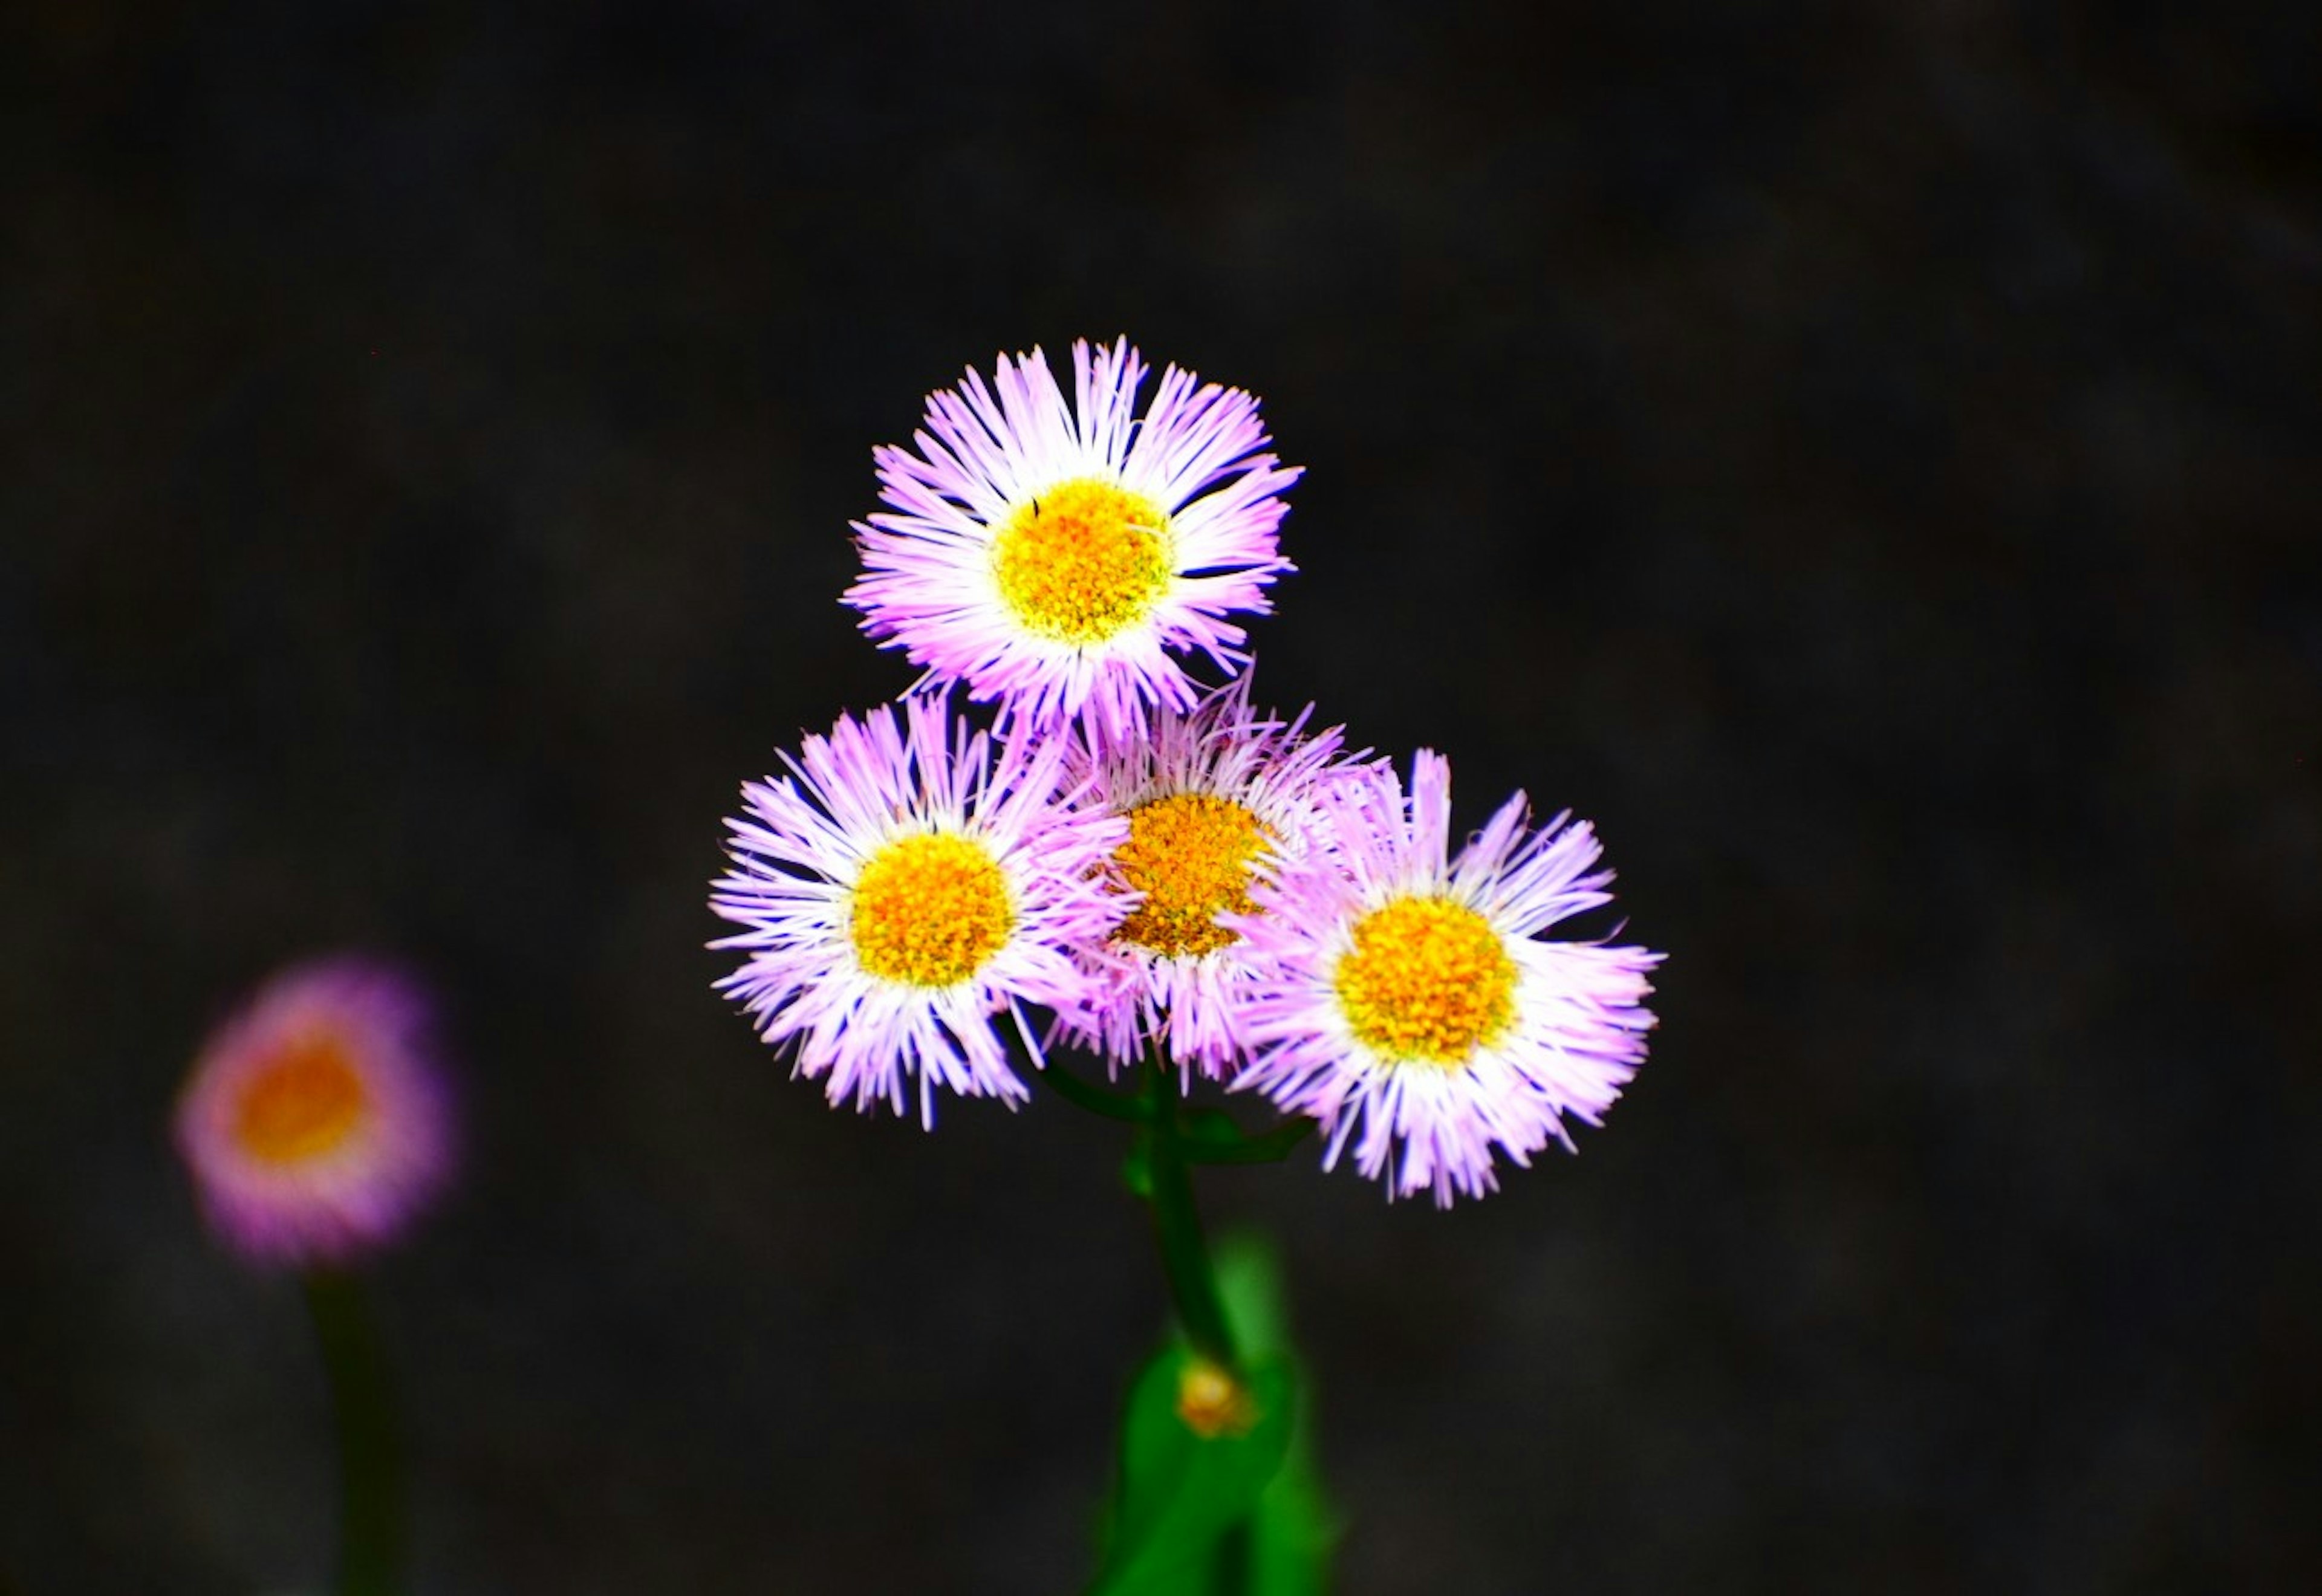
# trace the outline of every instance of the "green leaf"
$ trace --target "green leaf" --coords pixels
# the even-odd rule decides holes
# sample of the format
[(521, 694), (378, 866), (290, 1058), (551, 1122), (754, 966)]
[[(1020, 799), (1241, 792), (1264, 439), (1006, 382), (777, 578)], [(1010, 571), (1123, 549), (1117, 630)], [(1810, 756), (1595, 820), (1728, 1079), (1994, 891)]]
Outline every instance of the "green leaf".
[(1292, 1360), (1284, 1288), (1274, 1248), (1255, 1233), (1239, 1233), (1221, 1239), (1215, 1252), (1215, 1275), (1237, 1342), (1252, 1358), (1279, 1359), (1294, 1374), (1294, 1408), (1299, 1418), (1286, 1458), (1261, 1495), (1250, 1524), (1248, 1596), (1320, 1596), (1327, 1590), (1329, 1557), (1340, 1531), (1311, 1456), (1311, 1405), (1305, 1399), (1304, 1381)]
[(1248, 1358), (1288, 1357), (1291, 1352), (1287, 1330), (1287, 1314), (1280, 1272), (1272, 1245), (1257, 1233), (1240, 1231), (1223, 1236), (1213, 1249), (1213, 1272), (1237, 1348)]
[[(1156, 1356), (1140, 1374), (1125, 1414), (1121, 1479), (1112, 1505), (1098, 1596), (1320, 1596), (1328, 1590), (1330, 1555), (1341, 1531), (1312, 1460), (1303, 1381), (1294, 1362), (1280, 1273), (1273, 1249), (1258, 1236), (1244, 1233), (1222, 1238), (1212, 1254), (1216, 1279), (1236, 1345), (1256, 1373), (1250, 1381), (1257, 1418), (1246, 1437), (1201, 1441), (1175, 1411), (1180, 1382), (1193, 1354), (1180, 1342)], [(1279, 1414), (1284, 1433), (1276, 1439), (1269, 1418)], [(1222, 1561), (1230, 1555), (1242, 1565), (1230, 1575)]]
[(1340, 1531), (1302, 1436), (1262, 1494), (1252, 1519), (1249, 1541), (1249, 1575), (1245, 1587), (1249, 1596), (1321, 1596), (1327, 1591), (1330, 1556)]
[(1180, 1396), (1189, 1372), (1209, 1367), (1183, 1343), (1174, 1343), (1147, 1363), (1132, 1390), (1123, 1422), (1121, 1474), (1100, 1576), (1094, 1588), (1098, 1596), (1190, 1596), (1206, 1588), (1224, 1536), (1249, 1517), (1287, 1454), (1293, 1426), (1294, 1379), (1284, 1360), (1253, 1360), (1241, 1392), (1244, 1418), (1204, 1436), (1180, 1414)]

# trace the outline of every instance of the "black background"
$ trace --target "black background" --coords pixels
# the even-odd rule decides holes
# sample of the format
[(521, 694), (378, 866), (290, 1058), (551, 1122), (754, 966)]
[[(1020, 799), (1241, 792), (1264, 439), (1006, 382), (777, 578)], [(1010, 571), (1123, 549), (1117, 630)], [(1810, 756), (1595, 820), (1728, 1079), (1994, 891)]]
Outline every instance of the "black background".
[(439, 984), (467, 1086), (471, 1159), (459, 1195), (374, 1281), (411, 1412), (423, 1592), (1067, 1591), (1083, 1573), (1115, 1402), (1164, 1306), (1111, 1130), (1059, 1108), (949, 1104), (937, 1132), (832, 1112), (708, 992), (720, 819), (781, 746), (910, 679), (840, 608), (875, 443), (907, 437), (926, 392), (1003, 351), (1111, 335), (1257, 392), (1298, 486), (1258, 681), (1383, 749), (1446, 751), (1467, 825), (1514, 785), (1600, 823), (1636, 938), (1668, 950), (1652, 1061), (1600, 1134), (1449, 1216), (1300, 1160), (1206, 1181), (1207, 1206), (1279, 1237), (1315, 1375), (1348, 1592), (2302, 1589), (2317, 1570), (2317, 923), (2321, 915), (2322, 14), (2310, 5), (1733, 5), (822, 7), (149, 6), (35, 0), (5, 22), (0, 506), (0, 1561), (32, 1596), (315, 1589), (328, 1564), (332, 1492), (323, 1392), (294, 1291), (206, 1246), (163, 1133), (171, 1094), (207, 1026), (277, 962), (349, 944), (404, 955)]

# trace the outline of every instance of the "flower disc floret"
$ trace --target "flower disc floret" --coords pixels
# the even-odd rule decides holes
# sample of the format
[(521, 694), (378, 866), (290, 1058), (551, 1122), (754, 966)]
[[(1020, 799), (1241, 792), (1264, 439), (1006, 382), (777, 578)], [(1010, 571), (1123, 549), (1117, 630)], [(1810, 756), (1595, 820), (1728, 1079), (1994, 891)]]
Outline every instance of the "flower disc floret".
[(1452, 1068), (1465, 1066), (1479, 1046), (1490, 1046), (1504, 1035), (1513, 1017), (1517, 970), (1490, 924), (1474, 909), (1445, 898), (1409, 897), (1396, 899), (1359, 917), (1352, 926), (1349, 950), (1338, 960), (1331, 980), (1353, 1035), (1384, 1059), (1398, 1062), (1420, 1061)]
[(987, 847), (974, 838), (941, 834), (900, 837), (886, 844), (865, 864), (853, 889), (848, 933), (864, 970), (884, 980), (928, 988), (952, 987), (968, 980), (1006, 944), (1014, 920), (1005, 878)]
[(1266, 830), (1256, 814), (1243, 803), (1207, 792), (1181, 792), (1138, 803), (1128, 810), (1129, 837), (1112, 854), (1125, 887), (1143, 896), (1115, 934), (1116, 939), (1163, 955), (1182, 957), (1212, 953), (1239, 942), (1240, 935), (1218, 921), (1220, 915), (1250, 913), (1255, 907), (1248, 892), (1252, 867), (1266, 851)]
[(1166, 516), (1149, 498), (1100, 480), (1079, 479), (1062, 484), (1014, 510), (992, 543), (993, 572), (1001, 597), (1023, 628), (1038, 636), (1069, 644), (1102, 644), (1145, 621), (1168, 588), (1171, 574)]

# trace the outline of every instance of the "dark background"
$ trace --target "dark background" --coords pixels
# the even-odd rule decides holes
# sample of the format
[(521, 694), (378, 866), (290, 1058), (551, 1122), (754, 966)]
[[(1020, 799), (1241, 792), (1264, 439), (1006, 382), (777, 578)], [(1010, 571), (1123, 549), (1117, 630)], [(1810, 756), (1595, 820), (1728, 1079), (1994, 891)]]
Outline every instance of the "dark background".
[(36, 0), (3, 23), (0, 523), (0, 1562), (32, 1596), (312, 1590), (328, 1565), (332, 1483), (322, 1390), (295, 1290), (209, 1248), (163, 1133), (171, 1094), (208, 1025), (279, 962), (349, 944), (403, 954), (438, 981), (468, 1091), (472, 1158), (459, 1196), (374, 1281), (416, 1427), (422, 1592), (1065, 1591), (1083, 1573), (1115, 1403), (1165, 1305), (1110, 1129), (1059, 1108), (947, 1104), (937, 1133), (832, 1112), (708, 992), (720, 819), (781, 746), (910, 680), (838, 605), (877, 442), (907, 438), (926, 392), (1003, 351), (1112, 335), (1257, 392), (1299, 486), (1259, 682), (1384, 749), (1447, 751), (1468, 825), (1514, 785), (1601, 824), (1636, 938), (1668, 950), (1652, 1061), (1601, 1134), (1448, 1216), (1298, 1161), (1207, 1181), (1207, 1206), (1279, 1237), (1313, 1368), (1348, 1592), (2299, 1590), (2317, 1575), (2317, 935), (2322, 914), (2322, 13), (2308, 4), (1484, 6), (779, 7), (149, 6)]

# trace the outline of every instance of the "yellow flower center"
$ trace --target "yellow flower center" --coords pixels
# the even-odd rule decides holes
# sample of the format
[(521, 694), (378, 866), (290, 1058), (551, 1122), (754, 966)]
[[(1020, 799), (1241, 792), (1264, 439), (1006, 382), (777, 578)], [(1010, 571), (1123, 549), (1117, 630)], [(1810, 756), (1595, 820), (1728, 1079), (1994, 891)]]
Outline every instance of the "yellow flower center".
[(1251, 913), (1256, 907), (1248, 892), (1251, 866), (1266, 846), (1264, 830), (1256, 815), (1241, 804), (1203, 793), (1186, 792), (1155, 799), (1135, 806), (1129, 813), (1129, 836), (1112, 854), (1126, 886), (1146, 895), (1114, 934), (1117, 938), (1166, 956), (1194, 956), (1212, 952), (1239, 941), (1239, 934), (1214, 923), (1220, 912)]
[(1023, 627), (1042, 638), (1079, 645), (1105, 642), (1142, 621), (1166, 588), (1172, 574), (1166, 515), (1151, 499), (1105, 482), (1082, 478), (1062, 483), (1017, 508), (1001, 526), (992, 544), (993, 570), (1002, 599)]
[(1396, 1062), (1422, 1060), (1452, 1069), (1465, 1065), (1476, 1046), (1492, 1043), (1512, 1022), (1517, 970), (1494, 927), (1476, 911), (1446, 898), (1399, 898), (1362, 917), (1352, 928), (1353, 947), (1338, 961), (1333, 980), (1342, 1011), (1358, 1038), (1383, 1057)]
[(853, 889), (850, 926), (852, 943), (864, 970), (883, 980), (928, 988), (951, 987), (967, 980), (1006, 944), (1015, 923), (1008, 886), (1000, 866), (982, 843), (954, 834), (909, 835), (885, 844), (866, 862)]
[(295, 1037), (243, 1087), (235, 1106), (233, 1130), (237, 1142), (253, 1157), (270, 1163), (290, 1163), (319, 1156), (338, 1148), (362, 1117), (369, 1099), (364, 1082), (339, 1037), (317, 1031)]

